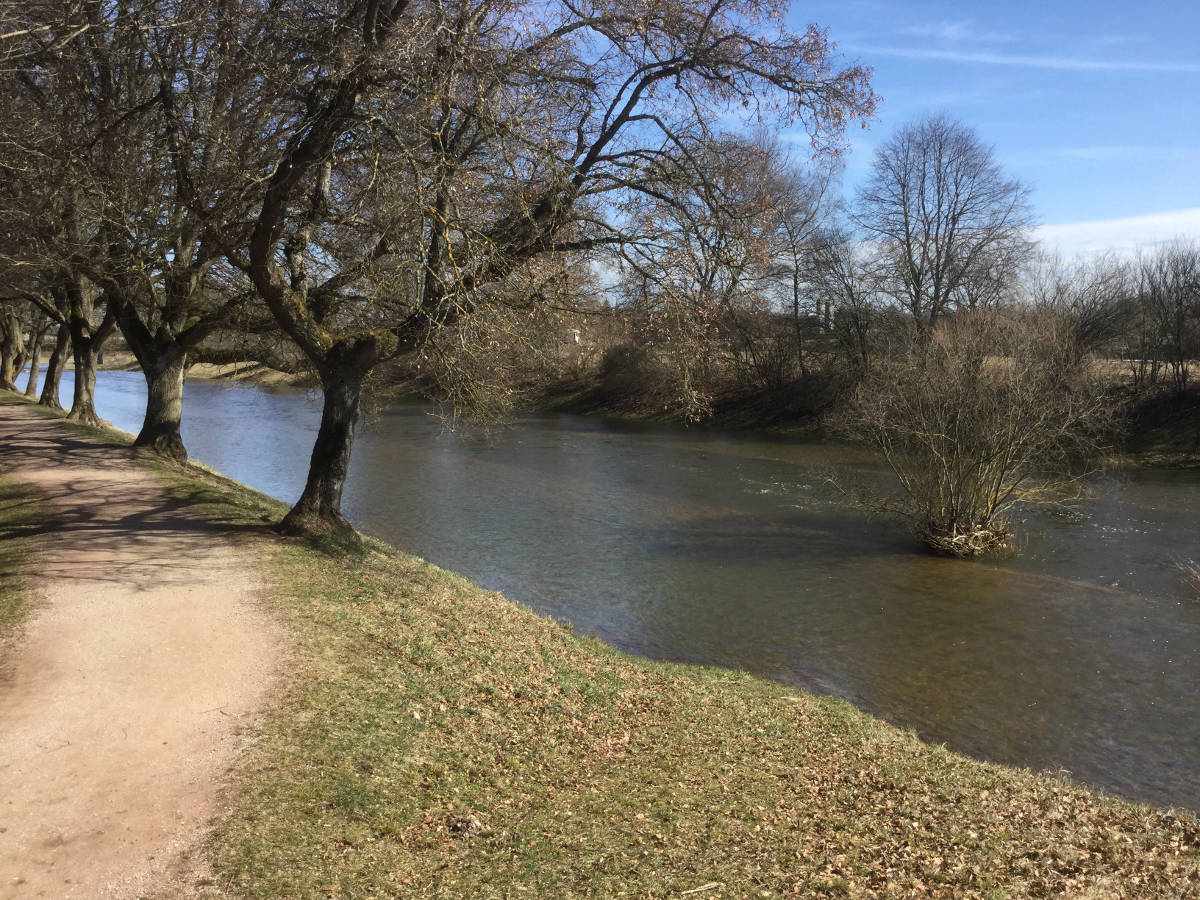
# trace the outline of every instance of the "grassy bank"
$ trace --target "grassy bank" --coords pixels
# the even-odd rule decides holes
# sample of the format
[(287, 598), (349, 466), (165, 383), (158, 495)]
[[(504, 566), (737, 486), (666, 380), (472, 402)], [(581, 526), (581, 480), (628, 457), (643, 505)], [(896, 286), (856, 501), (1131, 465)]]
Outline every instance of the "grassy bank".
[[(234, 381), (255, 384), (309, 387), (316, 383), (312, 375), (283, 372), (255, 361), (235, 361), (226, 363), (200, 362), (192, 364), (188, 370), (188, 378), (223, 381)], [(133, 354), (128, 351), (117, 350), (105, 353), (105, 362), (97, 367), (103, 371), (125, 371), (141, 373), (141, 369)], [(66, 366), (67, 371), (73, 370), (73, 363), (68, 362)]]
[[(259, 546), (278, 586), (270, 603), (293, 628), (298, 644), (292, 686), (263, 729), (208, 850), (219, 879), (212, 892), (251, 897), (527, 897), (956, 896), (1200, 896), (1200, 828), (1195, 819), (1105, 798), (1056, 778), (980, 763), (931, 745), (842, 704), (727, 670), (652, 663), (626, 656), (419, 560), (372, 541), (361, 555), (331, 555), (302, 543), (267, 538)], [(203, 471), (150, 463), (172, 490), (215, 522), (259, 525), (282, 514), (282, 505)]]
[(1125, 434), (1118, 459), (1122, 465), (1179, 468), (1200, 468), (1200, 387), (1194, 385), (1180, 392), (1165, 391), (1149, 392), (1131, 405)]
[(35, 498), (19, 484), (0, 475), (0, 671), (2, 671), (4, 646), (28, 612), (30, 607), (29, 594), (18, 574), (21, 565), (31, 551), (30, 536), (38, 527)]

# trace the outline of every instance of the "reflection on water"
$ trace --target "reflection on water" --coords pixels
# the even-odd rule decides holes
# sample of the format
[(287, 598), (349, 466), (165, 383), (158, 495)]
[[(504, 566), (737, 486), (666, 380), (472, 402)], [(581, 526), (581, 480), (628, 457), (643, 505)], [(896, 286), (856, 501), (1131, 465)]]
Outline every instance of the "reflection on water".
[[(1093, 496), (1067, 515), (1032, 512), (1021, 528), (1028, 550), (1017, 559), (996, 563), (968, 563), (927, 556), (895, 526), (846, 509), (826, 483), (825, 472), (878, 475), (867, 456), (842, 447), (566, 417), (528, 418), (489, 440), (451, 435), (419, 406), (393, 408), (369, 423), (358, 438), (344, 509), (363, 529), (632, 652), (656, 657), (722, 664), (849, 699), (863, 708), (973, 755), (1045, 769), (1065, 768), (1079, 779), (1131, 798), (1200, 810), (1200, 603), (1188, 598), (1175, 563), (1193, 556), (1200, 523), (1200, 473), (1141, 472), (1096, 478)], [(192, 381), (186, 393), (184, 439), (194, 457), (283, 500), (298, 497), (319, 415), (318, 398), (295, 391)], [(101, 373), (97, 399), (101, 414), (129, 431), (139, 426), (145, 387), (137, 373)]]

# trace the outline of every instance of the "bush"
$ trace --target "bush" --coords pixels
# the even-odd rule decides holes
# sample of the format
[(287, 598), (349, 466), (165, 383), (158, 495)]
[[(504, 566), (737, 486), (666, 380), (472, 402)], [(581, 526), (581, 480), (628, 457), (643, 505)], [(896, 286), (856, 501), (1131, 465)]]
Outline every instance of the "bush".
[(901, 514), (933, 550), (969, 558), (998, 549), (1008, 543), (1004, 512), (1020, 501), (1058, 495), (1072, 480), (1072, 462), (1094, 448), (1095, 439), (1108, 416), (1102, 391), (1077, 356), (1068, 325), (1053, 314), (982, 311), (959, 314), (943, 321), (932, 331), (914, 328), (893, 344), (859, 386), (845, 423), (851, 436), (878, 450), (897, 479), (899, 490), (894, 496), (871, 500), (873, 505)]
[(1185, 583), (1197, 600), (1200, 600), (1200, 564), (1192, 560), (1179, 564)]
[(613, 346), (604, 353), (599, 368), (600, 390), (620, 406), (646, 414), (678, 415), (688, 422), (697, 422), (711, 415), (713, 398), (718, 385), (715, 368), (710, 358), (695, 350), (701, 341), (681, 339), (673, 343), (665, 341), (656, 344), (628, 343)]

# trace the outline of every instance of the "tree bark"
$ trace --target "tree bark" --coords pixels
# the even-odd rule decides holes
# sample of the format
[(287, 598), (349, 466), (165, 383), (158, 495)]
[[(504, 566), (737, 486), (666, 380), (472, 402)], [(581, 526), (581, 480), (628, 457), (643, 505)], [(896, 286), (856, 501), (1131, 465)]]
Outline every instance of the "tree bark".
[(15, 380), (17, 373), (17, 362), (20, 355), (22, 338), (18, 319), (12, 311), (4, 312), (4, 321), (0, 325), (0, 388), (16, 392)]
[(40, 371), (42, 343), (48, 326), (48, 321), (42, 317), (41, 322), (32, 337), (30, 350), (29, 375), (24, 393), (26, 397), (33, 398), (37, 396), (37, 384)]
[(106, 305), (138, 362), (147, 382), (147, 399), (143, 425), (132, 446), (150, 449), (162, 456), (186, 463), (188, 456), (181, 435), (181, 425), (184, 385), (190, 357), (195, 348), (223, 321), (238, 301), (232, 300), (188, 324), (187, 310), (192, 303), (199, 277), (196, 272), (176, 272), (167, 281), (167, 308), (155, 314), (143, 312), (155, 309), (153, 298), (144, 296), (138, 301), (137, 287), (112, 278), (104, 283)]
[(300, 498), (281, 523), (280, 529), (283, 533), (310, 536), (319, 536), (337, 531), (353, 536), (354, 530), (340, 512), (342, 495), (348, 471), (356, 423), (358, 419), (363, 373), (351, 369), (335, 370), (325, 379), (322, 418), (312, 453), (306, 485)]
[(64, 324), (59, 326), (57, 334), (55, 347), (49, 359), (45, 378), (39, 404), (59, 411), (63, 409), (59, 397), (59, 387), (67, 353), (71, 346), (69, 325)]
[(37, 387), (40, 371), (41, 362), (40, 355), (40, 346), (36, 345), (31, 350), (28, 379), (24, 392), (26, 397), (32, 398), (37, 396)]
[(74, 386), (72, 406), (67, 418), (85, 424), (96, 426), (103, 424), (95, 409), (95, 386), (98, 348), (102, 342), (93, 333), (86, 319), (72, 314), (69, 325), (74, 362)]
[(67, 419), (95, 426), (105, 424), (95, 411), (95, 385), (99, 351), (116, 325), (115, 312), (108, 306), (101, 324), (93, 328), (91, 321), (93, 306), (90, 301), (86, 301), (80, 283), (71, 284), (70, 290), (73, 295), (70, 306), (69, 325), (75, 365), (73, 403)]
[(15, 392), (17, 389), (13, 380), (15, 377), (15, 354), (10, 353), (6, 345), (0, 348), (0, 388)]
[(335, 536), (357, 546), (360, 538), (341, 513), (341, 499), (349, 467), (355, 427), (357, 423), (363, 382), (381, 358), (381, 343), (376, 335), (361, 335), (333, 345), (324, 351), (321, 368), (324, 399), (321, 423), (313, 449), (305, 488), (300, 498), (281, 523), (280, 530), (285, 533), (314, 537)]
[(147, 384), (147, 403), (143, 425), (134, 442), (133, 447), (146, 447), (161, 455), (182, 463), (187, 461), (188, 456), (180, 432), (185, 377), (187, 366), (187, 353), (167, 353), (142, 366)]
[(77, 336), (72, 324), (72, 338), (74, 362), (74, 386), (72, 406), (67, 418), (71, 420), (94, 426), (103, 424), (95, 409), (96, 349), (92, 340), (83, 336)]

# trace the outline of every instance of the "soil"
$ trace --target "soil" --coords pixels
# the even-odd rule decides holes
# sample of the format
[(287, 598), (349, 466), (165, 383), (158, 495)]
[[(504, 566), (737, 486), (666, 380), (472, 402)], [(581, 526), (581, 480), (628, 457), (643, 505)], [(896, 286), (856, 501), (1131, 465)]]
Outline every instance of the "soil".
[(206, 882), (201, 847), (205, 832), (221, 809), (223, 790), (278, 682), (287, 647), (287, 634), (260, 604), (263, 547), (256, 541), (198, 517), (126, 453), (69, 430), (27, 408), (0, 403), (0, 471), (31, 488), (37, 498), (42, 528), (22, 579), (33, 595), (34, 610), (0, 662), (0, 898), (124, 898), (197, 894)]

